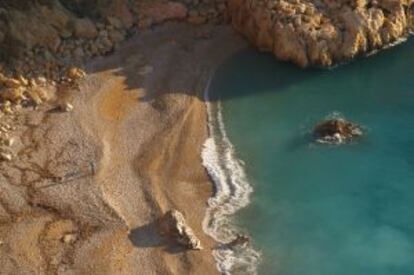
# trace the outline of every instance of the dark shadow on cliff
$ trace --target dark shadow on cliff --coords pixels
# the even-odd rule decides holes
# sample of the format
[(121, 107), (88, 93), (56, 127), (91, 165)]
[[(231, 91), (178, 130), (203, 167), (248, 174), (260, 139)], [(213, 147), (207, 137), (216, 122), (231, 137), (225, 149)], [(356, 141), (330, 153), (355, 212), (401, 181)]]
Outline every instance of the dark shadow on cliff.
[(354, 62), (331, 69), (311, 68), (303, 69), (287, 62), (278, 61), (271, 53), (262, 53), (248, 46), (244, 40), (228, 26), (193, 26), (181, 23), (168, 23), (148, 31), (137, 34), (125, 43), (110, 56), (97, 58), (86, 67), (89, 73), (111, 70), (117, 75), (124, 77), (127, 89), (143, 89), (143, 93), (139, 98), (141, 102), (151, 102), (167, 95), (174, 94), (184, 94), (205, 100), (205, 90), (211, 78), (208, 101), (228, 100), (233, 98), (249, 96), (260, 93), (266, 93), (285, 92), (298, 83), (321, 77), (328, 77), (333, 71), (350, 70), (354, 71), (373, 62), (380, 65), (387, 65), (382, 63), (389, 62), (390, 58), (382, 58), (382, 56), (397, 54), (402, 50), (410, 50), (411, 43), (378, 53), (378, 57), (358, 58), (358, 62)]
[[(313, 69), (303, 70), (289, 63), (277, 61), (271, 54), (259, 52), (248, 46), (244, 40), (228, 26), (194, 26), (176, 23), (170, 23), (159, 27), (155, 27), (151, 32), (145, 32), (138, 34), (127, 41), (110, 56), (106, 57), (100, 57), (89, 63), (87, 69), (89, 73), (99, 72), (111, 70), (115, 74), (125, 78), (125, 83), (128, 89), (144, 89), (144, 94), (140, 96), (140, 101), (151, 102), (159, 97), (171, 94), (184, 94), (198, 97), (204, 101), (205, 89), (211, 78), (211, 89), (216, 91), (209, 95), (209, 101), (225, 100), (260, 93), (276, 92), (296, 83), (320, 74), (323, 70)], [(275, 73), (269, 75), (269, 70)]]

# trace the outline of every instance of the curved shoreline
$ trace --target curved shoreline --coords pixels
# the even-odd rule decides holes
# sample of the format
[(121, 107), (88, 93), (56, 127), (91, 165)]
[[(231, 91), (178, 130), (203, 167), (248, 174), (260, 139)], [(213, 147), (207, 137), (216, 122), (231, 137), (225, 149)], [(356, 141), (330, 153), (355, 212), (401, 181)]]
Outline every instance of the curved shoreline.
[(236, 213), (250, 203), (250, 194), (254, 191), (247, 179), (243, 166), (242, 161), (237, 158), (235, 150), (227, 135), (222, 115), (222, 107), (221, 102), (210, 102), (209, 98), (210, 86), (211, 82), (214, 77), (214, 73), (209, 80), (204, 93), (205, 102), (207, 111), (208, 122), (208, 137), (203, 146), (202, 156), (203, 164), (207, 171), (214, 185), (214, 194), (208, 201), (208, 206), (203, 223), (203, 230), (221, 244), (213, 251), (213, 255), (216, 261), (219, 271), (225, 274), (232, 274), (236, 269), (240, 275), (240, 270), (243, 270), (243, 274), (257, 274), (257, 267), (260, 260), (260, 254), (249, 243), (245, 246), (235, 247), (229, 247), (226, 244), (234, 240), (240, 230), (233, 222), (233, 218)]

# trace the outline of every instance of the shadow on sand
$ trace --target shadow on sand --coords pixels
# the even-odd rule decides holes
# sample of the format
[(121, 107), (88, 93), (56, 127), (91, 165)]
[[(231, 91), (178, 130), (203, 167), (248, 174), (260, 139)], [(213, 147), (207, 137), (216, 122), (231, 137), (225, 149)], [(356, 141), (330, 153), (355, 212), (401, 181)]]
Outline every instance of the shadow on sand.
[[(176, 23), (169, 23), (147, 32), (140, 33), (126, 42), (109, 57), (98, 58), (87, 65), (88, 73), (111, 71), (116, 75), (124, 77), (126, 89), (142, 89), (145, 93), (138, 98), (142, 102), (151, 102), (169, 94), (185, 94), (191, 96), (197, 96), (200, 100), (205, 101), (205, 88), (212, 77), (213, 78), (208, 101), (227, 100), (233, 98), (242, 97), (260, 93), (272, 93), (286, 91), (288, 87), (319, 77), (326, 77), (333, 69), (314, 68), (302, 69), (290, 63), (277, 61), (270, 53), (262, 53), (246, 45), (243, 39), (228, 26), (217, 27), (207, 26), (192, 26)], [(370, 62), (379, 62), (370, 58), (360, 57), (359, 61), (345, 66), (339, 66), (333, 71), (344, 70), (356, 70)], [(402, 47), (408, 49), (411, 43), (407, 43), (395, 49), (390, 49), (377, 55), (389, 55), (398, 54)], [(208, 33), (208, 39), (200, 37), (200, 33)], [(237, 90), (232, 83), (238, 83)], [(275, 74), (268, 74), (269, 70)]]
[(131, 231), (128, 237), (134, 246), (140, 248), (152, 248), (157, 247), (164, 248), (164, 252), (165, 251), (171, 254), (175, 254), (184, 252), (189, 250), (185, 248), (164, 237), (159, 234), (158, 226), (157, 222), (152, 222), (136, 228)]
[[(197, 96), (200, 100), (205, 101), (204, 91), (209, 81), (213, 78), (211, 85), (213, 91), (216, 83), (220, 83), (220, 90), (215, 93), (209, 95), (209, 101), (225, 100), (260, 93), (276, 92), (296, 83), (321, 74), (327, 70), (315, 69), (303, 70), (292, 64), (278, 61), (270, 54), (258, 52), (252, 48), (246, 46), (245, 42), (230, 27), (214, 28), (207, 26), (192, 26), (170, 23), (156, 28), (149, 33), (144, 32), (135, 36), (125, 43), (111, 56), (98, 58), (88, 64), (87, 69), (88, 73), (110, 71), (115, 75), (123, 77), (126, 89), (141, 89), (144, 93), (138, 98), (142, 102), (150, 102), (170, 94), (185, 94), (191, 96)], [(222, 86), (224, 82), (229, 83), (240, 83), (241, 89), (235, 90), (231, 87)], [(209, 39), (198, 37), (200, 32), (209, 32)], [(260, 71), (267, 72), (270, 70), (276, 72), (271, 76), (267, 73), (260, 74)], [(217, 68), (217, 63), (221, 64)]]

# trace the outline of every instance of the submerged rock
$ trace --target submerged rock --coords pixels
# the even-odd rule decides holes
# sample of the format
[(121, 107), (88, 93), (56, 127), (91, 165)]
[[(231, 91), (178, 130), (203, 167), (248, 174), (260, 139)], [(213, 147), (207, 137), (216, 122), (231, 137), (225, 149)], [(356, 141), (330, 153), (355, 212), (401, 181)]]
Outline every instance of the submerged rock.
[(232, 241), (227, 244), (229, 247), (240, 246), (244, 246), (250, 242), (250, 237), (246, 235), (238, 234), (237, 234), (236, 238)]
[(201, 250), (202, 248), (200, 240), (196, 237), (192, 229), (188, 226), (182, 213), (176, 210), (169, 210), (162, 219), (160, 227), (161, 227), (161, 233), (169, 238), (170, 238), (179, 244), (187, 248), (197, 250)]
[(361, 127), (356, 124), (352, 123), (341, 118), (333, 118), (335, 119), (330, 119), (322, 122), (315, 127), (313, 132), (317, 142), (322, 143), (328, 143), (339, 144), (345, 142), (350, 141), (356, 137), (362, 136), (362, 132)]

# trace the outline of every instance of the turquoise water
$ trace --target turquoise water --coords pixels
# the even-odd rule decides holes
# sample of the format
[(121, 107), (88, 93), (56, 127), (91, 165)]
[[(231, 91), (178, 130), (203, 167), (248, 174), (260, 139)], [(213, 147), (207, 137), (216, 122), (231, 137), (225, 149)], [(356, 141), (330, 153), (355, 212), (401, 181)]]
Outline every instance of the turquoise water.
[[(310, 275), (414, 275), (414, 42), (411, 40), (404, 44), (371, 57), (359, 60), (331, 70), (301, 70), (289, 64), (277, 62), (269, 56), (251, 51), (244, 52), (229, 60), (217, 73), (211, 85), (210, 96), (213, 100), (221, 100), (227, 133), (237, 152), (238, 157), (244, 161), (247, 175), (255, 191), (251, 198), (252, 203), (237, 216), (238, 223), (249, 231), (253, 238), (255, 247), (262, 252), (262, 262), (258, 274)], [(314, 124), (337, 111), (348, 119), (360, 124), (365, 128), (365, 135), (359, 142), (341, 146), (326, 146), (313, 144), (309, 132)]]

